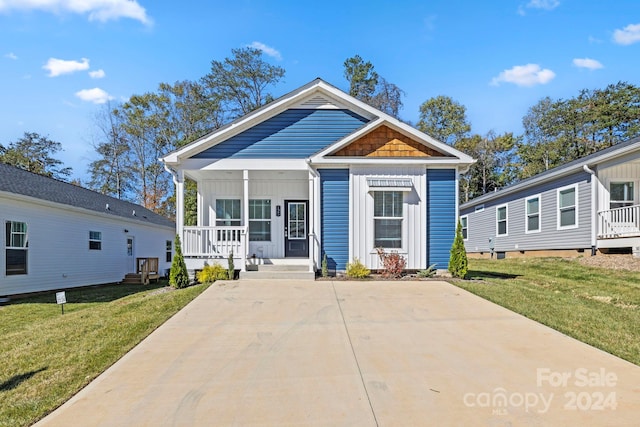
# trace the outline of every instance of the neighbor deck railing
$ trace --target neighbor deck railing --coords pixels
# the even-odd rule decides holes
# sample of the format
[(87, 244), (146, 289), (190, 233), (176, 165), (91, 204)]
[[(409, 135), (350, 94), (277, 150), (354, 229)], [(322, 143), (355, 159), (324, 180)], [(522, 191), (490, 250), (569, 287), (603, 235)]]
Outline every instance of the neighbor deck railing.
[(183, 255), (189, 257), (226, 257), (232, 252), (237, 255), (243, 253), (246, 236), (246, 227), (242, 226), (192, 227), (184, 227), (182, 245)]
[(640, 205), (633, 205), (614, 209), (606, 210), (598, 212), (598, 220), (599, 224), (598, 237), (604, 239), (636, 236), (640, 236)]

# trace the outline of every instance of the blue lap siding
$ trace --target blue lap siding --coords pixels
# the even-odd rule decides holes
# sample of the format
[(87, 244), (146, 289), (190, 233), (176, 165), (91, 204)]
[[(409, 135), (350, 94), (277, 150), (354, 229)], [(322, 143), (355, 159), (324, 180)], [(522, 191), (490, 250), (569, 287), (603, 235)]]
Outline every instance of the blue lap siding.
[(320, 169), (321, 223), (321, 254), (327, 256), (327, 262), (329, 270), (345, 271), (349, 256), (349, 169)]
[(280, 158), (287, 159), (306, 158), (348, 135), (368, 122), (368, 120), (348, 110), (336, 109), (289, 109), (251, 128), (193, 156), (193, 158), (211, 159), (232, 158)]
[(455, 235), (456, 219), (456, 174), (454, 169), (428, 169), (427, 174), (427, 241), (428, 265), (435, 264), (437, 269), (447, 269), (450, 256), (450, 250)]

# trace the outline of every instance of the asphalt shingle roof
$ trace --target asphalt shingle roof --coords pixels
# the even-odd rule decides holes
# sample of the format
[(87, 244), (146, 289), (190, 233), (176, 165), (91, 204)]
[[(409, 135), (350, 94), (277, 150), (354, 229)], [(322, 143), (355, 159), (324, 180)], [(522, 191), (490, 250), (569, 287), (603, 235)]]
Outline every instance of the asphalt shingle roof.
[(174, 222), (139, 205), (101, 194), (81, 187), (33, 173), (6, 164), (0, 163), (0, 191), (31, 197), (47, 201), (79, 208), (149, 224), (175, 228)]

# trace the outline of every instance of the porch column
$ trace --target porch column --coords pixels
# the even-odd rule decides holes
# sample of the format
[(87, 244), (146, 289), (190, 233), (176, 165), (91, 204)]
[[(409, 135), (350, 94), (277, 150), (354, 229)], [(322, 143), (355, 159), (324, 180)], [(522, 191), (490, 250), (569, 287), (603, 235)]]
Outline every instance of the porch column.
[(242, 210), (244, 230), (242, 236), (241, 255), (240, 253), (241, 265), (240, 271), (246, 271), (246, 257), (248, 249), (248, 245), (249, 209), (249, 170), (243, 170), (243, 208)]
[(178, 170), (174, 176), (174, 182), (176, 186), (176, 232), (180, 239), (182, 247), (184, 248), (184, 237), (183, 233), (184, 227), (184, 173), (182, 170)]
[(309, 198), (308, 218), (309, 228), (308, 238), (309, 244), (309, 272), (314, 272), (315, 248), (315, 240), (316, 242), (315, 233), (315, 216), (314, 212), (316, 204), (315, 196), (314, 175), (312, 170), (310, 168), (309, 173), (309, 190), (308, 188)]

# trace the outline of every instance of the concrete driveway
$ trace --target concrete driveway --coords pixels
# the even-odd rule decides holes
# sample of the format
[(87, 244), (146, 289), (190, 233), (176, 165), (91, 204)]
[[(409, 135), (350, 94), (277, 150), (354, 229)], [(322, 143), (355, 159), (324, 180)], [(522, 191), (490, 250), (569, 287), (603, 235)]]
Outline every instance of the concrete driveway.
[(49, 426), (215, 426), (238, 425), (265, 426), (471, 426), (552, 426), (587, 425), (636, 426), (640, 423), (640, 368), (582, 343), (443, 282), (280, 282), (236, 281), (212, 286), (72, 399), (36, 425)]

